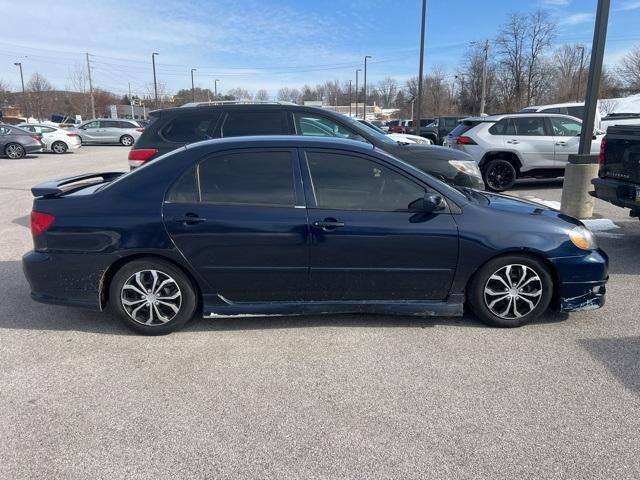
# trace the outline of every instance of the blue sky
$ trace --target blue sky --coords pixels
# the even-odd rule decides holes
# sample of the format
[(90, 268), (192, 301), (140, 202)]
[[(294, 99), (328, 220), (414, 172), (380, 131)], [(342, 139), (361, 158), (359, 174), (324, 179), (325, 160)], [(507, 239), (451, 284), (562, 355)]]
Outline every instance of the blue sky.
[[(389, 75), (403, 81), (417, 72), (421, 0), (214, 0), (180, 1), (128, 0), (57, 2), (33, 0), (29, 4), (27, 22), (5, 22), (0, 37), (0, 78), (16, 90), (19, 86), (19, 75), (13, 62), (22, 61), (26, 78), (35, 71), (42, 73), (58, 88), (70, 86), (69, 71), (84, 63), (84, 51), (91, 54), (95, 85), (124, 95), (130, 82), (134, 93), (144, 94), (152, 80), (150, 53), (158, 51), (157, 63), (158, 81), (165, 83), (168, 94), (190, 86), (190, 68), (196, 68), (195, 84), (212, 89), (214, 78), (220, 78), (219, 90), (242, 87), (252, 91), (265, 87), (273, 95), (280, 86), (301, 86), (335, 79), (344, 80), (352, 78), (364, 55), (372, 55), (367, 75), (372, 83)], [(546, 8), (559, 26), (556, 44), (582, 42), (590, 45), (597, 0), (428, 0), (425, 64), (427, 70), (439, 65), (453, 73), (470, 41), (493, 39), (509, 12)], [(614, 64), (634, 45), (640, 45), (640, 0), (612, 0), (605, 63)], [(3, 18), (25, 18), (25, 6), (19, 2), (4, 2)]]

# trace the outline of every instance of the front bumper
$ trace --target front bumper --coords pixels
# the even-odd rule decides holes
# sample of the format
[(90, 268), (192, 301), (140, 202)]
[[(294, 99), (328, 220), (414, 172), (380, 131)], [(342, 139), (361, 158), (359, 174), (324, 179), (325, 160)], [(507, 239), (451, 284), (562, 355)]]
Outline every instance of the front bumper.
[(592, 196), (608, 202), (620, 207), (631, 209), (632, 213), (636, 215), (640, 214), (640, 185), (627, 181), (604, 178), (596, 178), (591, 181), (595, 188), (595, 192), (591, 192)]
[(608, 255), (603, 251), (599, 249), (582, 256), (563, 257), (550, 259), (556, 268), (559, 282), (558, 289), (558, 305), (561, 312), (573, 312), (597, 309), (605, 305), (606, 284), (608, 280)]

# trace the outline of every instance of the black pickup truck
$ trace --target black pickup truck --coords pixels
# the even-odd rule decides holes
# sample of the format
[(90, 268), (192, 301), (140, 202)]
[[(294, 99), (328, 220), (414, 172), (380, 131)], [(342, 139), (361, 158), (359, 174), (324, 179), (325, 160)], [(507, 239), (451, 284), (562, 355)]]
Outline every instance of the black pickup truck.
[(460, 121), (468, 116), (441, 116), (436, 118), (431, 122), (423, 126), (423, 121), (421, 121), (421, 125), (418, 134), (415, 128), (409, 128), (408, 133), (419, 135), (430, 140), (437, 145), (442, 145), (445, 138), (457, 125)]
[(630, 215), (634, 217), (640, 217), (640, 125), (616, 125), (608, 128), (607, 133), (601, 144), (599, 177), (591, 181), (595, 188), (595, 192), (590, 192), (593, 196), (618, 206), (630, 209)]

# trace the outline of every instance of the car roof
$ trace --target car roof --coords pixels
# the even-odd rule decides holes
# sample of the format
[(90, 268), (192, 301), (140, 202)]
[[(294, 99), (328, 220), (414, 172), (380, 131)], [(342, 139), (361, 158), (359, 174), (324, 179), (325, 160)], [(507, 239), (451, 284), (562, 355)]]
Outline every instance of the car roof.
[(549, 117), (554, 117), (567, 118), (575, 120), (582, 122), (579, 118), (564, 114), (549, 113), (539, 112), (519, 112), (515, 113), (484, 116), (480, 117), (468, 117), (461, 120), (462, 122), (466, 121), (477, 122), (496, 122), (501, 120), (505, 118), (522, 118), (523, 116), (530, 117), (540, 117), (544, 118)]
[(584, 106), (584, 102), (567, 102), (563, 103), (550, 104), (542, 105), (534, 105), (523, 108), (530, 109), (535, 109), (564, 107), (579, 106)]
[(281, 110), (285, 108), (299, 111), (316, 112), (320, 111), (328, 115), (337, 115), (341, 117), (347, 116), (328, 109), (314, 106), (299, 105), (288, 102), (273, 102), (231, 103), (212, 103), (199, 103), (188, 106), (184, 105), (179, 107), (175, 107), (150, 111), (148, 115), (157, 116), (162, 116), (175, 114), (182, 115), (187, 115), (194, 112), (205, 112), (212, 109), (239, 110)]
[(230, 137), (206, 140), (185, 145), (187, 150), (216, 147), (221, 150), (245, 148), (275, 147), (298, 148), (312, 147), (323, 148), (345, 149), (355, 152), (367, 153), (369, 154), (376, 149), (373, 145), (356, 140), (336, 138), (334, 137), (321, 137), (294, 135), (266, 135), (262, 136), (252, 136)]

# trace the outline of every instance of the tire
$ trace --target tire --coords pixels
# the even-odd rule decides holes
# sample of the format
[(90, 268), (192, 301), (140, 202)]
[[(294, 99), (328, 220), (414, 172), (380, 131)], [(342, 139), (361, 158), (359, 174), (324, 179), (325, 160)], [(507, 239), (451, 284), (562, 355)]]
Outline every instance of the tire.
[(17, 143), (10, 143), (6, 145), (4, 150), (4, 154), (8, 157), (12, 159), (23, 159), (26, 155), (26, 150), (21, 144)]
[(511, 162), (503, 159), (495, 159), (488, 162), (482, 169), (483, 179), (488, 190), (499, 192), (512, 188), (517, 178), (517, 171)]
[(66, 153), (68, 149), (68, 145), (64, 142), (60, 141), (56, 141), (52, 144), (51, 148), (52, 152), (56, 154), (62, 154)]
[[(553, 279), (547, 267), (537, 259), (521, 255), (510, 255), (496, 258), (490, 261), (478, 270), (470, 284), (467, 294), (467, 300), (473, 311), (482, 322), (489, 325), (499, 327), (518, 327), (530, 322), (547, 310), (553, 296), (554, 286)], [(518, 287), (518, 282), (523, 284)]]
[[(179, 268), (164, 260), (153, 258), (145, 258), (131, 261), (119, 269), (112, 279), (109, 291), (109, 306), (125, 324), (136, 332), (148, 335), (164, 335), (180, 329), (193, 317), (198, 303), (195, 289), (191, 281)], [(157, 291), (152, 291), (154, 283)]]
[(126, 146), (132, 146), (134, 143), (134, 138), (130, 135), (124, 135), (122, 136), (121, 136), (119, 141), (121, 145)]

